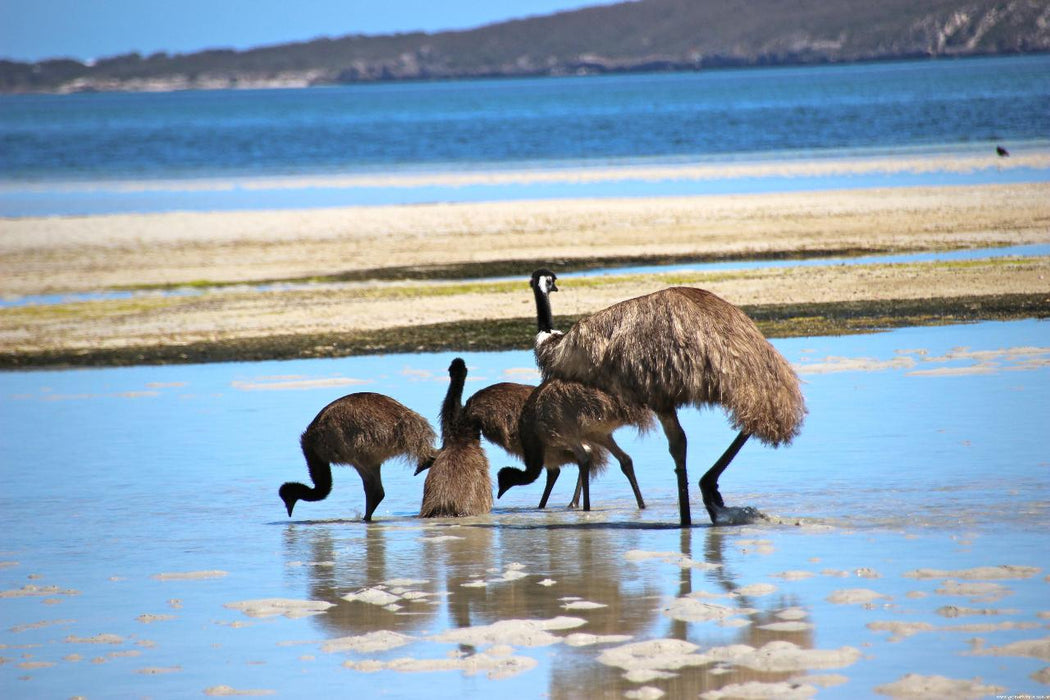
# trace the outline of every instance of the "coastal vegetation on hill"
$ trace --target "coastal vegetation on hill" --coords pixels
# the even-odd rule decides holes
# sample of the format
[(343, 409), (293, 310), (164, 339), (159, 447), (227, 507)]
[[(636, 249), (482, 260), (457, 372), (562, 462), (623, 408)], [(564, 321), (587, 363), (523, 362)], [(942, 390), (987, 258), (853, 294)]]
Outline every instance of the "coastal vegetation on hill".
[(189, 54), (122, 55), (86, 62), (62, 57), (33, 63), (0, 60), (0, 92), (65, 92), (111, 90), (161, 90), (251, 87), (293, 87), (373, 81), (583, 74), (635, 71), (695, 70), (716, 67), (824, 63), (923, 57), (949, 57), (1050, 51), (1050, 6), (1041, 0), (796, 0), (637, 0), (498, 23), (463, 31), (329, 38), (242, 50), (213, 49)]

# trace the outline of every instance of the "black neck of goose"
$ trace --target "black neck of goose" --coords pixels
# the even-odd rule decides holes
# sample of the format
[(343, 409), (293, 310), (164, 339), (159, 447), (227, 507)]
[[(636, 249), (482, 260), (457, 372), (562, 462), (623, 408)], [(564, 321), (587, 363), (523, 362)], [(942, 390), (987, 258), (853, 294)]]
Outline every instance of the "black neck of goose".
[(548, 333), (553, 331), (553, 324), (552, 315), (549, 297), (549, 293), (543, 291), (538, 286), (534, 288), (534, 293), (536, 304), (538, 332), (543, 333)]
[(443, 439), (447, 439), (453, 432), (462, 410), (462, 395), (465, 382), (465, 374), (451, 374), (449, 388), (443, 403), (441, 413), (441, 429)]

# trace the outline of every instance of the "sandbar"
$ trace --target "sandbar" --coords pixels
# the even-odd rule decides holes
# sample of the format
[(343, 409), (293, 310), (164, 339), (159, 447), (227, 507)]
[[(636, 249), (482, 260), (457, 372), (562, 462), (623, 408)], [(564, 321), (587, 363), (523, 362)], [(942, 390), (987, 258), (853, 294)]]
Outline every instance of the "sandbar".
[[(618, 301), (678, 283), (707, 288), (739, 306), (798, 321), (844, 305), (861, 305), (844, 316), (889, 317), (899, 302), (912, 305), (911, 319), (949, 315), (943, 304), (965, 298), (970, 319), (996, 316), (988, 302), (1000, 301), (1007, 317), (1044, 316), (1050, 295), (1050, 258), (1036, 256), (952, 262), (774, 267), (676, 274), (616, 274), (615, 267), (630, 263), (765, 259), (979, 248), (1050, 243), (1050, 183), (1033, 183), (681, 197), (520, 201), (271, 211), (172, 213), (0, 219), (0, 296), (9, 300), (35, 295), (134, 291), (130, 297), (0, 307), (0, 367), (332, 356), (377, 351), (436, 349), (451, 336), (460, 349), (494, 349), (525, 346), (531, 337), (532, 300), (525, 281), (534, 267), (545, 265), (560, 271), (608, 265), (609, 275), (570, 280), (557, 297), (556, 319), (570, 320)], [(420, 329), (442, 328), (428, 337)]]

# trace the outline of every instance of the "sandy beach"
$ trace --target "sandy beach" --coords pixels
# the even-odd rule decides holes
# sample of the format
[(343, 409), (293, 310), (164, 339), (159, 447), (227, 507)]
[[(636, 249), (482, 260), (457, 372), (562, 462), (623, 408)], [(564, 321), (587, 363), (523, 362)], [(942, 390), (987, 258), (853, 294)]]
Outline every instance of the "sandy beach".
[[(530, 318), (532, 301), (523, 282), (532, 269), (543, 264), (559, 272), (607, 263), (610, 275), (564, 286), (555, 313), (571, 317), (672, 284), (703, 286), (742, 306), (829, 304), (903, 299), (936, 301), (961, 297), (1040, 296), (1050, 291), (1049, 259), (1036, 257), (951, 263), (836, 265), (681, 274), (618, 275), (615, 268), (626, 263), (824, 256), (982, 248), (1050, 242), (1050, 184), (837, 191), (705, 197), (475, 203), (278, 211), (173, 213), (8, 219), (0, 222), (0, 294), (9, 299), (21, 296), (139, 290), (133, 297), (38, 305), (18, 305), (0, 310), (0, 354), (30, 363), (43, 352), (59, 358), (88, 350), (137, 348), (148, 361), (151, 348), (281, 337), (285, 346), (296, 337), (421, 327), (433, 324)], [(179, 288), (191, 288), (193, 294), (171, 294)], [(521, 280), (481, 279), (498, 275)]]

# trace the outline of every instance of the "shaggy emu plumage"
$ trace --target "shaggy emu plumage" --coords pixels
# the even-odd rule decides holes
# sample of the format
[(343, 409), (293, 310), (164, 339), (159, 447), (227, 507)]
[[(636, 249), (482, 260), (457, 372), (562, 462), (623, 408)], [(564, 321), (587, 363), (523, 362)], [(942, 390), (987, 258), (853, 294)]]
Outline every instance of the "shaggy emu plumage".
[(442, 445), (431, 465), (425, 480), (420, 517), (453, 517), (478, 515), (490, 512), (492, 507), (492, 488), (488, 462), (480, 443), (479, 427), (463, 417), (462, 394), (468, 370), (462, 358), (455, 358), (449, 366), (450, 385), (442, 406), (441, 415)]
[[(584, 436), (599, 436), (588, 444), (590, 451), (590, 476), (602, 474), (607, 465), (609, 451), (615, 455), (631, 485), (640, 509), (645, 506), (637, 485), (630, 456), (623, 452), (611, 437), (611, 432), (621, 425), (628, 424), (644, 429), (652, 425), (652, 414), (638, 407), (620, 409), (622, 403), (595, 389), (578, 383), (555, 381), (541, 387), (509, 382), (493, 384), (474, 393), (464, 404), (464, 416), (479, 426), (482, 436), (508, 453), (525, 461), (520, 424), (523, 410), (534, 392), (539, 392), (530, 405), (531, 426), (524, 429), (535, 440), (537, 435), (550, 435), (554, 437), (543, 449), (541, 466), (547, 469), (547, 481), (538, 508), (544, 508), (562, 467), (567, 464), (580, 464), (572, 443), (585, 441)], [(578, 479), (570, 508), (578, 508), (583, 488), (583, 473)], [(500, 481), (499, 497), (514, 484)], [(581, 420), (587, 424), (566, 427)], [(602, 421), (608, 426), (603, 428), (596, 424)]]
[(327, 497), (332, 489), (331, 463), (353, 466), (362, 479), (366, 502), (363, 520), (370, 521), (375, 509), (385, 496), (380, 471), (382, 464), (395, 457), (409, 458), (424, 466), (434, 459), (435, 433), (425, 418), (393, 399), (382, 394), (364, 392), (347, 395), (334, 401), (321, 410), (301, 435), (300, 443), (314, 487), (296, 482), (286, 482), (278, 491), (290, 518), (297, 500), (320, 501)]
[(798, 379), (790, 365), (741, 310), (705, 289), (674, 287), (612, 305), (578, 321), (565, 334), (553, 330), (549, 293), (557, 291), (555, 273), (539, 268), (531, 277), (537, 312), (536, 360), (545, 380), (559, 378), (598, 387), (626, 401), (646, 405), (655, 412), (666, 435), (677, 478), (681, 526), (691, 525), (686, 464), (686, 437), (677, 416), (678, 407), (718, 405), (724, 408), (739, 436), (700, 480), (703, 501), (713, 523), (726, 508), (718, 488), (718, 479), (751, 434), (772, 447), (788, 443), (799, 433), (806, 411)]
[(632, 488), (639, 508), (646, 507), (635, 477), (632, 459), (617, 444), (612, 435), (618, 428), (629, 425), (645, 432), (653, 426), (653, 413), (642, 405), (630, 403), (599, 389), (576, 382), (550, 379), (535, 389), (522, 407), (518, 428), (525, 470), (502, 468), (498, 474), (499, 498), (511, 487), (534, 482), (542, 468), (547, 467), (547, 481), (539, 507), (544, 507), (563, 464), (576, 463), (580, 470), (576, 493), (572, 505), (577, 506), (582, 491), (584, 511), (590, 510), (589, 485), (591, 476), (604, 470), (610, 452), (616, 457)]

